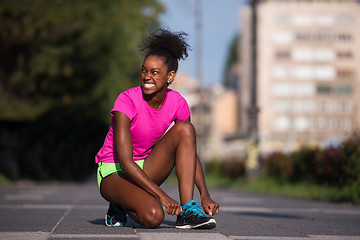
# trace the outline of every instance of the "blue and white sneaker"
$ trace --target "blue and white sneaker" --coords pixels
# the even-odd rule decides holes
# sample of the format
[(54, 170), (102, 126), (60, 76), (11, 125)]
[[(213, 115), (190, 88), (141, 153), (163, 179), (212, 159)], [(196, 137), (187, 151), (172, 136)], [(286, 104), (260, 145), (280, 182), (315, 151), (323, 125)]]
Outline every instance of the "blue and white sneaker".
[(125, 211), (115, 204), (111, 203), (109, 204), (109, 208), (105, 217), (105, 222), (106, 226), (117, 227), (123, 227), (126, 225), (127, 221), (127, 216)]
[(202, 229), (211, 229), (215, 227), (216, 226), (216, 222), (214, 218), (209, 216), (209, 217), (205, 216), (203, 212), (203, 207), (199, 206), (198, 205), (196, 201), (192, 200), (190, 200), (186, 205), (181, 213), (177, 216), (176, 227), (176, 228), (183, 229), (191, 229), (195, 228)]

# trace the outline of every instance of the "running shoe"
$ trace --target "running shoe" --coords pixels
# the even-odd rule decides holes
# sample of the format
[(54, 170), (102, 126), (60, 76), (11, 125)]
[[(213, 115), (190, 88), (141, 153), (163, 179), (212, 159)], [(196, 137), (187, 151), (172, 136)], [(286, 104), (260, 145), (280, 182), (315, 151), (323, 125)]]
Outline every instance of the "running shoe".
[(123, 227), (126, 225), (127, 221), (127, 216), (125, 211), (117, 205), (112, 203), (110, 203), (109, 206), (109, 208), (105, 217), (105, 222), (106, 226), (117, 227)]
[(215, 227), (216, 226), (216, 222), (214, 218), (209, 216), (209, 217), (205, 216), (203, 212), (203, 207), (198, 206), (197, 202), (193, 200), (190, 200), (186, 205), (181, 213), (177, 216), (176, 227), (176, 228), (183, 229), (189, 229), (193, 228), (204, 229), (211, 229)]

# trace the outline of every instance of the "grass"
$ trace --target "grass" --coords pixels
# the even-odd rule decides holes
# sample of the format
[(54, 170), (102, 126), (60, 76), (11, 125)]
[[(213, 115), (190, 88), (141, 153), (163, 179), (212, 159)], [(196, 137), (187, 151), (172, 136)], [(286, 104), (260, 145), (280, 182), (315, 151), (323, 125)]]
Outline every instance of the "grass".
[(335, 186), (319, 185), (307, 182), (298, 182), (294, 183), (285, 181), (286, 182), (271, 178), (261, 178), (257, 180), (247, 181), (243, 178), (240, 178), (233, 180), (221, 178), (213, 175), (209, 175), (205, 178), (210, 187), (211, 186), (220, 187), (227, 187), (260, 193), (275, 194), (296, 197), (334, 202), (348, 203), (353, 204), (360, 205), (359, 186), (356, 184), (342, 188), (336, 187)]
[[(222, 187), (243, 190), (251, 192), (271, 194), (319, 200), (333, 202), (348, 203), (358, 205), (360, 205), (359, 186), (356, 184), (344, 188), (340, 188), (332, 186), (325, 186), (304, 182), (293, 183), (289, 182), (284, 182), (271, 178), (262, 178), (255, 180), (248, 181), (243, 178), (231, 179), (214, 174), (208, 173), (206, 175), (206, 182), (209, 187)], [(175, 174), (171, 174), (167, 181), (168, 183), (177, 184), (177, 179)]]
[(1, 174), (0, 175), (0, 187), (3, 186), (9, 185), (10, 184), (10, 180), (6, 178), (6, 177)]

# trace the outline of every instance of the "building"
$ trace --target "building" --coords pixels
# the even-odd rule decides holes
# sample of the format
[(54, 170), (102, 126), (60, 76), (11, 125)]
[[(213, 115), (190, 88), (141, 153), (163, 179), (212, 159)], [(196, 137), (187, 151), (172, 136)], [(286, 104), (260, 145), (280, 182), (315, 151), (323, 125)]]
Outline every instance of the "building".
[[(267, 152), (279, 150), (284, 151), (292, 151), (305, 144), (316, 144), (320, 146), (326, 146), (330, 144), (336, 144), (353, 133), (359, 131), (360, 125), (360, 3), (355, 0), (261, 0), (256, 3), (256, 82), (256, 102), (259, 110), (258, 114), (257, 129), (260, 151)], [(253, 29), (251, 25), (252, 18), (250, 5), (241, 10), (242, 36), (240, 51), (242, 62), (240, 67), (242, 74), (239, 85), (239, 131), (244, 137), (248, 137), (248, 130), (251, 123), (248, 112), (251, 102), (252, 61), (251, 38)]]
[(208, 161), (215, 158), (226, 159), (232, 159), (234, 156), (243, 157), (245, 153), (245, 145), (242, 139), (239, 139), (236, 135), (237, 127), (237, 92), (232, 89), (227, 89), (221, 85), (217, 85), (207, 89), (201, 89), (199, 81), (186, 75), (182, 74), (177, 76), (171, 87), (173, 89), (180, 92), (187, 101), (191, 110), (191, 121), (194, 125), (197, 133), (198, 152), (201, 160)]

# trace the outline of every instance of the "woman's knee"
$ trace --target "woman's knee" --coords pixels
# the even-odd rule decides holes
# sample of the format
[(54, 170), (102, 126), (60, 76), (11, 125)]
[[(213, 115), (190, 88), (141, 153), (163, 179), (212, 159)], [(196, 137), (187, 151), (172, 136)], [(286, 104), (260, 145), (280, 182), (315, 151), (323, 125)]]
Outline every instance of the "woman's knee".
[(193, 127), (192, 123), (185, 121), (181, 122), (179, 122), (175, 124), (176, 129), (179, 133), (179, 137), (180, 135), (183, 139), (184, 137), (187, 138), (196, 139), (196, 134), (194, 126)]
[(145, 207), (147, 208), (142, 211), (141, 210), (141, 214), (138, 214), (139, 219), (142, 225), (146, 228), (155, 228), (159, 226), (163, 221), (165, 216), (164, 212), (160, 204), (157, 205), (159, 206), (153, 205), (155, 206)]

